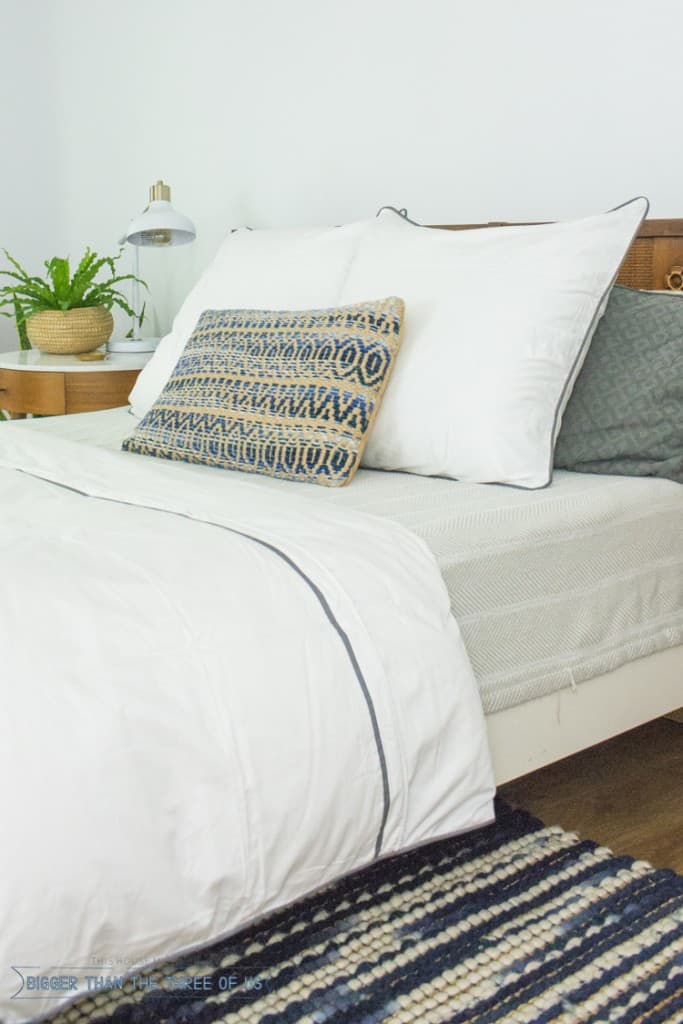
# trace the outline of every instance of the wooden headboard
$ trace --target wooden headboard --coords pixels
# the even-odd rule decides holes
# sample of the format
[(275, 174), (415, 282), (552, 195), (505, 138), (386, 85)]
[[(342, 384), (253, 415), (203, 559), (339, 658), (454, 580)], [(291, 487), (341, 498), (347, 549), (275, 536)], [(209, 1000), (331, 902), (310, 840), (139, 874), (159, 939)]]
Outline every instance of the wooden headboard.
[[(634, 288), (683, 291), (683, 219), (649, 219), (644, 221), (621, 266), (617, 280), (621, 284)], [(463, 230), (478, 228), (513, 226), (513, 222), (491, 222), (484, 224), (452, 225), (434, 225), (451, 230)]]

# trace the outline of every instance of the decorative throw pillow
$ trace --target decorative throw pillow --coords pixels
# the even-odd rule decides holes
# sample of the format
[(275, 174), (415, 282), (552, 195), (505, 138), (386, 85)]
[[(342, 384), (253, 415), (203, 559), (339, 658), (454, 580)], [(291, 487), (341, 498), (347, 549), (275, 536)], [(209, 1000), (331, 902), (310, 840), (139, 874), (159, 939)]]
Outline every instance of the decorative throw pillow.
[(397, 297), (338, 308), (307, 311), (205, 310), (160, 396), (122, 448), (127, 451), (333, 486), (348, 484), (357, 468), (401, 341), (404, 303)]
[(170, 333), (162, 339), (153, 356), (139, 375), (130, 396), (133, 414), (141, 418), (151, 408), (171, 374), (202, 312), (208, 309), (254, 309), (295, 310), (327, 308), (340, 305), (339, 295), (358, 243), (370, 221), (364, 221), (337, 227), (314, 227), (290, 229), (240, 229), (227, 234), (214, 259), (184, 301), (175, 318)]
[(683, 297), (675, 294), (642, 292), (615, 286), (564, 414), (555, 454), (555, 467), (591, 473), (667, 477), (683, 483)]
[(639, 198), (612, 211), (582, 220), (543, 225), (458, 231), (432, 229), (413, 225), (390, 211), (383, 212), (362, 234), (339, 302), (355, 302), (369, 294), (401, 294), (406, 304), (406, 325), (401, 357), (362, 460), (369, 467), (451, 477), (473, 482), (499, 482), (535, 489), (550, 483), (554, 452), (561, 416), (622, 259), (647, 210), (647, 201)]

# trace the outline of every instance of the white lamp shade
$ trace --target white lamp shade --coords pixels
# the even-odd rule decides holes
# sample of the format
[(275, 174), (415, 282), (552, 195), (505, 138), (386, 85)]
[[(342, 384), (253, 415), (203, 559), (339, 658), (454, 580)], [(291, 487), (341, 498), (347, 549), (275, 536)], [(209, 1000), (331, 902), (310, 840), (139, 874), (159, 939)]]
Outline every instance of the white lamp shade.
[(127, 242), (136, 246), (160, 246), (188, 244), (196, 238), (196, 228), (192, 221), (174, 209), (168, 200), (153, 200), (142, 213), (131, 221), (125, 234), (119, 244)]

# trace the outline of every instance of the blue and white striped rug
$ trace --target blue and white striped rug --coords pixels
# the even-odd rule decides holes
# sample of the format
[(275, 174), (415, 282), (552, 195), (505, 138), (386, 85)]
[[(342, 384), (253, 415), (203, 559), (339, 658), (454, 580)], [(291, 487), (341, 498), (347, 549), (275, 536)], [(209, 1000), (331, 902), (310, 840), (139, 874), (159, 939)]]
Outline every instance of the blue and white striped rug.
[(499, 804), (497, 824), (460, 838), (442, 841), (376, 864), (202, 952), (149, 972), (149, 990), (104, 992), (70, 1007), (55, 1019), (61, 1024), (91, 1024), (106, 1020), (116, 1024), (305, 1024), (442, 1024), (625, 1022), (652, 1024), (683, 1021), (683, 877), (636, 862)]

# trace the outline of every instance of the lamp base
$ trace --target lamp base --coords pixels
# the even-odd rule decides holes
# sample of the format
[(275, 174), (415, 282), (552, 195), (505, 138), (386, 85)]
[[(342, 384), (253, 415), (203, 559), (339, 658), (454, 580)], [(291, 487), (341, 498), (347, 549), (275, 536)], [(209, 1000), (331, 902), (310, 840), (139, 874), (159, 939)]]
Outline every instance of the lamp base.
[(141, 353), (154, 352), (159, 343), (160, 338), (144, 337), (146, 338), (129, 338), (111, 339), (107, 344), (107, 351), (115, 353)]

